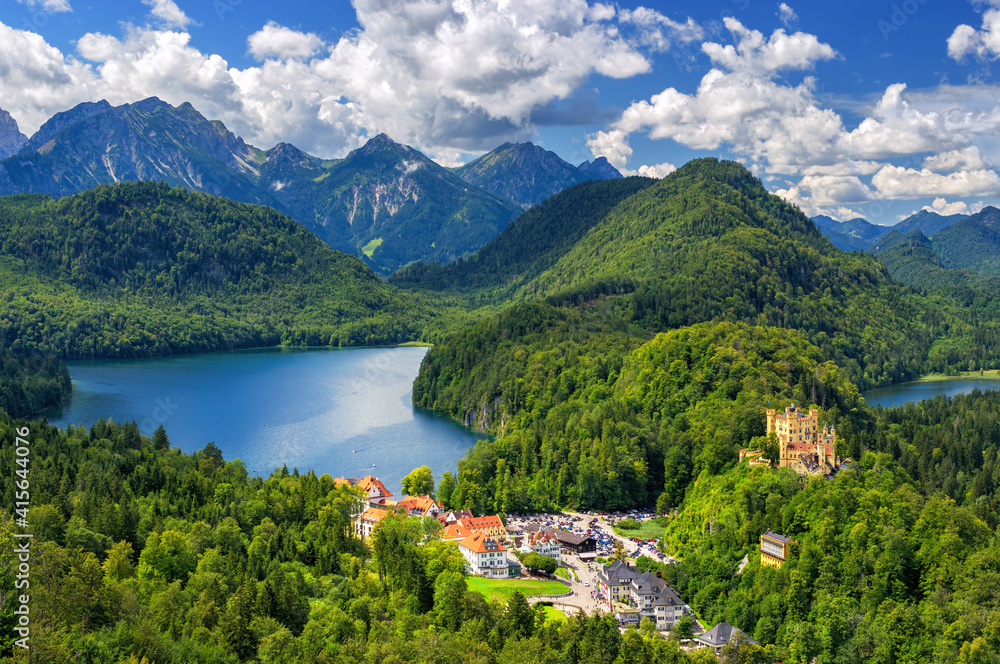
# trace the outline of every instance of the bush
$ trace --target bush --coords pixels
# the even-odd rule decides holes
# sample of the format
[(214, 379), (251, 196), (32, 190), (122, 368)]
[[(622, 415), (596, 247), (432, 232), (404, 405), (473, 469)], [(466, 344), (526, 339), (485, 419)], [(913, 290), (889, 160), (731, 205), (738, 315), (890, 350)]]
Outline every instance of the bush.
[(616, 524), (618, 528), (625, 530), (638, 530), (642, 525), (636, 520), (631, 518), (620, 520), (617, 524)]

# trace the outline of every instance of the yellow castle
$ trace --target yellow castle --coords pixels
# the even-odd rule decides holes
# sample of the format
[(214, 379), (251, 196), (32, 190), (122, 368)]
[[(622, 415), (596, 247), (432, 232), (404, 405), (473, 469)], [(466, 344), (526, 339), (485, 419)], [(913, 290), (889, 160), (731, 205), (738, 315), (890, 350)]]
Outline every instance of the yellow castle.
[(836, 472), (841, 463), (835, 452), (836, 433), (834, 428), (819, 427), (819, 409), (811, 408), (806, 412), (792, 404), (782, 413), (777, 413), (775, 409), (766, 408), (767, 424), (767, 434), (775, 432), (779, 445), (779, 468), (790, 467), (801, 475), (808, 474), (822, 474), (827, 475)]

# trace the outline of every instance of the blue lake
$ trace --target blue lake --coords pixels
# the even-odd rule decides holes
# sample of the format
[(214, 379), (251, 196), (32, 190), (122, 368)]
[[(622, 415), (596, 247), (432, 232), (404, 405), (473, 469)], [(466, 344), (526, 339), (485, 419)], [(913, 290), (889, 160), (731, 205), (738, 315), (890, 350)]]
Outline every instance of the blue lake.
[(136, 420), (144, 435), (150, 435), (163, 423), (172, 444), (190, 453), (214, 441), (228, 461), (240, 457), (251, 474), (266, 476), (283, 465), (338, 476), (378, 475), (393, 493), (399, 494), (399, 481), (415, 467), (429, 464), (438, 480), (444, 470), (455, 472), (458, 459), (484, 435), (412, 405), (411, 387), (427, 347), (324, 349), (285, 350), (275, 349), (201, 354), (139, 360), (83, 361), (68, 363), (75, 388), (69, 405), (48, 415), (51, 423), (60, 426), (71, 424), (90, 426), (101, 417), (122, 421)]
[(905, 382), (887, 387), (868, 390), (861, 394), (869, 405), (873, 407), (879, 405), (885, 408), (904, 405), (908, 401), (919, 401), (931, 398), (939, 394), (950, 396), (967, 393), (975, 389), (982, 391), (991, 390), (1000, 390), (1000, 379), (990, 378), (964, 377), (959, 377), (934, 380)]

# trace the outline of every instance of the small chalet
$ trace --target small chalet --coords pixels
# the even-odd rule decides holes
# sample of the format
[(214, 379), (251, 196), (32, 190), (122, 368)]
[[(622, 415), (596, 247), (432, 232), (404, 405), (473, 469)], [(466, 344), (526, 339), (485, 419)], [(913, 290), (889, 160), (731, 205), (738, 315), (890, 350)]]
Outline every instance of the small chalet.
[(695, 637), (695, 641), (701, 648), (711, 648), (714, 653), (719, 654), (724, 646), (731, 641), (741, 637), (744, 641), (756, 645), (760, 644), (752, 639), (739, 629), (726, 622), (722, 622), (717, 624), (705, 633)]
[(596, 552), (596, 541), (590, 536), (557, 529), (553, 532), (561, 545), (578, 554), (583, 554)]

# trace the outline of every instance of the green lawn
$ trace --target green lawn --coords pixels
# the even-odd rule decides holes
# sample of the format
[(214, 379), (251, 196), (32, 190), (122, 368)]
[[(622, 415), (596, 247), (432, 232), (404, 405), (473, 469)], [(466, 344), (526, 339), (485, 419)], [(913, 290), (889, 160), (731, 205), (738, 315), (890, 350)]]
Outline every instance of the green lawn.
[(571, 580), (571, 577), (569, 569), (564, 567), (561, 567), (556, 569), (556, 575), (557, 575), (567, 580)]
[(659, 539), (663, 537), (665, 528), (669, 519), (666, 517), (659, 517), (653, 519), (640, 522), (640, 528), (636, 530), (625, 530), (614, 526), (614, 531), (619, 535), (625, 537), (633, 537), (645, 539), (655, 538)]
[(488, 596), (496, 598), (503, 602), (507, 601), (514, 590), (518, 591), (527, 597), (539, 595), (554, 595), (567, 593), (569, 589), (565, 584), (557, 581), (547, 581), (523, 579), (489, 579), (472, 576), (466, 576), (468, 590), (476, 591)]
[(375, 238), (362, 247), (362, 251), (370, 260), (374, 252), (383, 242), (383, 238)]
[(547, 620), (566, 620), (567, 617), (564, 611), (556, 608), (552, 606), (545, 606), (543, 607)]

